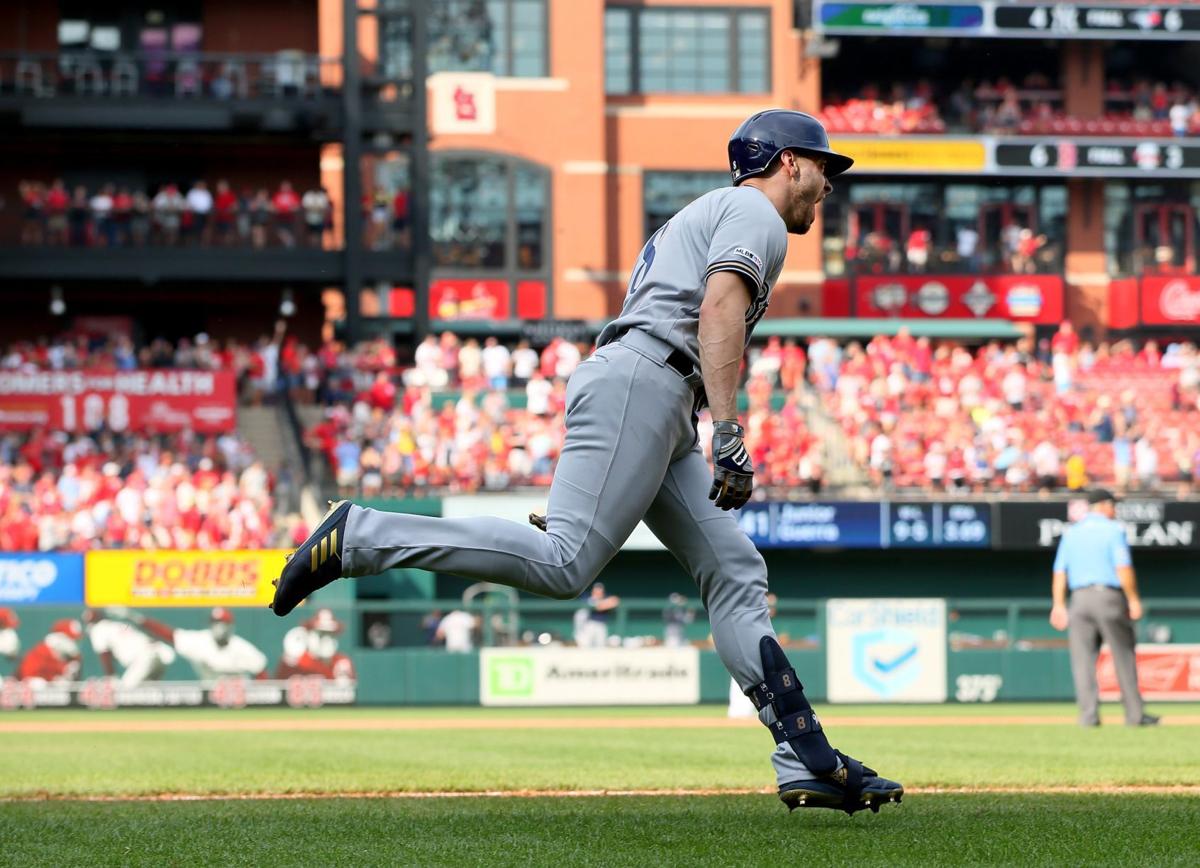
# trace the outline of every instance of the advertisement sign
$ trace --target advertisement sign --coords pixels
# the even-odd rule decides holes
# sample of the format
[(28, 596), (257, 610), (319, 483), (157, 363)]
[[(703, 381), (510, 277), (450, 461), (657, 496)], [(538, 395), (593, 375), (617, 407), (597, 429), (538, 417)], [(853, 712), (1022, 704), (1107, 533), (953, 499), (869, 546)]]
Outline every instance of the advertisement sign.
[(234, 708), (276, 706), (303, 708), (355, 704), (356, 684), (352, 681), (334, 681), (315, 676), (295, 676), (284, 680), (257, 680), (242, 678), (226, 678), (213, 682), (189, 681), (149, 681), (133, 686), (126, 686), (115, 679), (99, 678), (68, 682), (61, 681), (45, 682), (6, 680), (0, 683), (0, 710), (68, 707), (98, 709), (137, 707), (207, 707)]
[(1200, 10), (1190, 3), (1153, 3), (1107, 2), (1081, 3), (1068, 0), (1010, 0), (982, 3), (932, 2), (841, 2), (837, 0), (814, 0), (813, 26), (816, 30), (839, 35), (852, 35), (1000, 37), (1004, 38), (1142, 40), (1191, 40), (1200, 35)]
[(961, 31), (979, 31), (985, 23), (983, 3), (934, 4), (903, 2), (831, 2), (819, 2), (814, 19), (814, 27), (831, 33), (888, 35), (901, 34), (953, 33)]
[(1200, 177), (1200, 145), (1130, 139), (1111, 140), (1091, 138), (1070, 139), (1056, 138), (1034, 139), (1025, 138), (1014, 141), (1000, 139), (994, 142), (994, 161), (999, 174), (1114, 177)]
[(743, 530), (758, 548), (803, 548), (826, 547), (849, 548), (880, 548), (882, 544), (882, 505), (878, 502), (798, 502), (794, 503), (749, 503), (741, 510), (738, 519)]
[(289, 552), (282, 550), (257, 550), (253, 551), (96, 551), (86, 553), (86, 601), (89, 606), (265, 606), (273, 599), (274, 591), (271, 581), (277, 578)]
[(855, 159), (855, 171), (884, 173), (931, 172), (946, 174), (959, 172), (974, 174), (981, 173), (986, 169), (987, 151), (985, 144), (980, 138), (964, 139), (924, 137), (868, 138), (855, 138), (836, 136), (830, 145), (834, 150), (851, 155)]
[[(1144, 699), (1154, 701), (1200, 701), (1200, 644), (1147, 644), (1136, 646), (1136, 654), (1139, 689)], [(1121, 697), (1110, 648), (1103, 646), (1097, 664), (1099, 693), (1101, 701), (1115, 701)]]
[(830, 599), (826, 605), (827, 668), (828, 700), (834, 702), (944, 702), (947, 696), (946, 671), (946, 600), (931, 599)]
[(873, 275), (854, 278), (855, 315), (861, 317), (936, 318), (998, 318), (1043, 324), (1054, 324), (1062, 321), (1064, 290), (1062, 276), (1052, 275)]
[(430, 318), (437, 320), (504, 320), (510, 317), (510, 286), (507, 280), (469, 280), (435, 280), (430, 284), (429, 307)]
[(82, 554), (0, 553), (0, 605), (25, 605), (47, 603), (82, 604), (84, 596), (84, 560)]
[(236, 424), (236, 388), (234, 374), (228, 371), (134, 370), (130, 371), (74, 371), (0, 372), (0, 431), (42, 427), (66, 431), (89, 431), (104, 427), (117, 432), (146, 430), (168, 432), (188, 428), (201, 434), (233, 430)]
[[(1117, 502), (1116, 517), (1125, 524), (1129, 545), (1136, 548), (1200, 550), (1200, 535), (1196, 532), (1200, 519), (1200, 503), (1171, 501), (1158, 499), (1129, 500)], [(1068, 525), (1086, 514), (1088, 506), (1084, 497), (1067, 501), (1041, 502), (999, 502), (998, 548), (1031, 550), (1055, 548)]]
[(1141, 318), (1144, 325), (1200, 325), (1200, 278), (1193, 276), (1144, 276), (1141, 281)]
[(480, 703), (485, 706), (612, 705), (666, 705), (697, 704), (700, 698), (699, 653), (696, 648), (611, 648), (601, 649), (545, 647), (541, 648), (483, 648), (480, 653)]
[(496, 131), (495, 78), (491, 73), (471, 72), (438, 72), (427, 77), (428, 89), (432, 120), (431, 126), (433, 134), (491, 134)]

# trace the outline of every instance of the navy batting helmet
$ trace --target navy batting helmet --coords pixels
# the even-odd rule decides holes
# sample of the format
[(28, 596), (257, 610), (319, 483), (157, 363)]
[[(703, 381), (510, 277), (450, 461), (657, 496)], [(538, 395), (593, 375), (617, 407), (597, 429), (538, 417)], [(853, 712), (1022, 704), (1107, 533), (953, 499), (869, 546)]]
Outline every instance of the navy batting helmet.
[(831, 151), (827, 134), (819, 120), (812, 116), (798, 111), (774, 109), (757, 113), (743, 122), (732, 135), (728, 144), (728, 153), (732, 178), (735, 185), (746, 178), (764, 173), (783, 150), (793, 150), (809, 156), (820, 156), (826, 159), (826, 178), (832, 178), (848, 170), (853, 163), (853, 158)]

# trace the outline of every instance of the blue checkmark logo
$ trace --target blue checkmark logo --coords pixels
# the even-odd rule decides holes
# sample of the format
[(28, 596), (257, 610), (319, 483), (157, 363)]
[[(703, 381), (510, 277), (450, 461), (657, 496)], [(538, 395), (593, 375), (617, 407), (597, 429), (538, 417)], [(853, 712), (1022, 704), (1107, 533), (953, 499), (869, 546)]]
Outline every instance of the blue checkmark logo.
[(903, 691), (919, 677), (921, 672), (920, 647), (917, 635), (908, 629), (885, 629), (859, 633), (853, 637), (853, 673), (856, 679), (866, 686), (881, 699), (888, 699)]
[(892, 659), (887, 661), (877, 658), (872, 658), (871, 662), (875, 669), (885, 675), (887, 675), (893, 672), (915, 657), (918, 651), (918, 646), (914, 644)]

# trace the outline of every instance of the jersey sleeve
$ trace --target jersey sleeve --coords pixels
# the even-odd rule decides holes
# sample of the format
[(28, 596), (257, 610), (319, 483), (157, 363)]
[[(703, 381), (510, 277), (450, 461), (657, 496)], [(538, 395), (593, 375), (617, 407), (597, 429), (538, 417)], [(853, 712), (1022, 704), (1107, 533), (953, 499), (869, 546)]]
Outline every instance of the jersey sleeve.
[(202, 660), (206, 655), (207, 649), (211, 643), (207, 640), (209, 631), (203, 630), (175, 629), (173, 635), (173, 644), (178, 655), (190, 661)]
[(787, 234), (781, 219), (769, 202), (761, 194), (747, 190), (744, 194), (732, 195), (725, 199), (716, 216), (716, 224), (710, 240), (704, 277), (706, 282), (715, 272), (732, 271), (744, 277), (753, 289), (752, 301), (777, 278), (786, 252)]
[(111, 631), (106, 621), (100, 621), (92, 624), (88, 631), (88, 637), (95, 653), (100, 654), (111, 650)]
[(268, 662), (265, 654), (249, 641), (235, 636), (234, 640), (239, 640), (237, 657), (240, 668), (249, 675), (256, 675), (266, 669)]

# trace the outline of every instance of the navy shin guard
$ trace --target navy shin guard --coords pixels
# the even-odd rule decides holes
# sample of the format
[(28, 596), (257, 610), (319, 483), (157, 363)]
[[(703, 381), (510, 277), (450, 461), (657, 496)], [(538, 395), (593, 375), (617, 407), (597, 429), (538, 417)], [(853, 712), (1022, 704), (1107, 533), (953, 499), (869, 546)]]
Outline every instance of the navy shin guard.
[(803, 688), (781, 647), (773, 636), (764, 636), (760, 641), (760, 652), (763, 668), (763, 681), (745, 691), (758, 710), (771, 706), (777, 719), (770, 727), (777, 744), (788, 742), (802, 763), (816, 776), (825, 777), (833, 774), (838, 768), (838, 755), (830, 745), (818, 719), (804, 693)]

